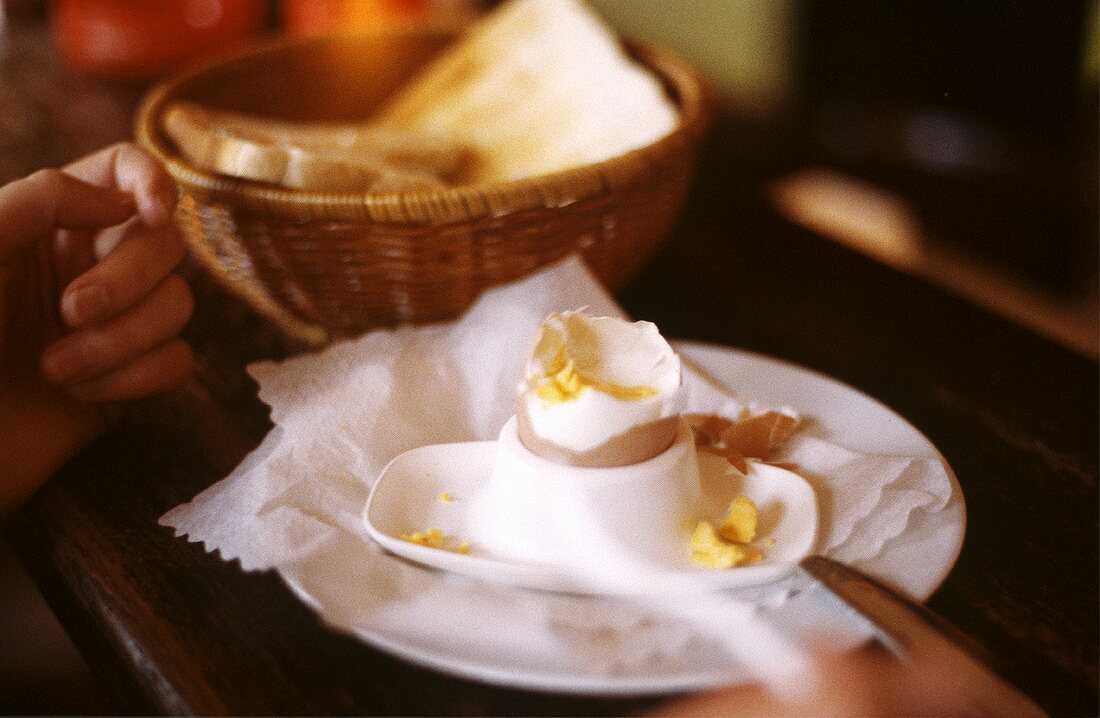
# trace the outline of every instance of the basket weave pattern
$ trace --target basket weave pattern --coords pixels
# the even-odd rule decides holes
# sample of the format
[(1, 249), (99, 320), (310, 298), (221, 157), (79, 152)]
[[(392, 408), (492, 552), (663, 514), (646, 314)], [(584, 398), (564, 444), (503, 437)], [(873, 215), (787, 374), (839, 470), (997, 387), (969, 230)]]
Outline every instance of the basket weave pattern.
[(614, 291), (633, 276), (668, 233), (689, 187), (697, 147), (705, 125), (705, 98), (697, 74), (681, 61), (657, 50), (634, 45), (632, 52), (662, 78), (680, 107), (681, 124), (672, 134), (649, 146), (594, 165), (526, 180), (488, 185), (372, 195), (327, 195), (280, 189), (205, 173), (180, 159), (158, 129), (159, 110), (175, 97), (179, 82), (162, 85), (146, 99), (138, 119), (138, 139), (161, 158), (182, 188), (176, 219), (193, 253), (214, 275), (295, 337), (316, 344), (376, 327), (451, 319), (462, 313), (486, 287), (521, 277), (572, 252), (580, 252), (593, 272)]

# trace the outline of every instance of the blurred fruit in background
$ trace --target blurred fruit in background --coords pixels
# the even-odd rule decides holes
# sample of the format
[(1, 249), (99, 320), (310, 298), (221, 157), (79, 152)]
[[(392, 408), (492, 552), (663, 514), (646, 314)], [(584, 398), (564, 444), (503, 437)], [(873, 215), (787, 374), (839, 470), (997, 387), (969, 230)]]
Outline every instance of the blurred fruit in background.
[(418, 22), (441, 19), (454, 20), (468, 19), (474, 16), (482, 3), (477, 0), (282, 0), (280, 10), (284, 29), (293, 34), (310, 35), (333, 31), (361, 31), (382, 25)]
[(158, 77), (188, 61), (202, 55), (223, 50), (234, 42), (258, 33), (262, 29), (266, 14), (266, 0), (66, 0), (54, 0), (50, 12), (51, 30), (60, 55), (66, 64), (77, 73), (104, 79), (141, 81)]
[(430, 0), (284, 0), (281, 7), (284, 27), (293, 34), (315, 34), (331, 30), (352, 30), (369, 28), (383, 21), (401, 21), (418, 19), (426, 13), (430, 5)]

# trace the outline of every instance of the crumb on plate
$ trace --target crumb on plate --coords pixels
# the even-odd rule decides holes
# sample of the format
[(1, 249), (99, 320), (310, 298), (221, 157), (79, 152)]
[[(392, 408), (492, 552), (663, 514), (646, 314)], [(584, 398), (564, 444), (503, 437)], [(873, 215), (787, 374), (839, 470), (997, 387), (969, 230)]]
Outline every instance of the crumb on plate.
[(718, 536), (713, 525), (707, 521), (699, 521), (693, 533), (691, 540), (691, 558), (692, 562), (707, 568), (729, 568), (740, 565), (745, 560), (745, 552), (741, 547), (723, 540)]
[(401, 533), (400, 539), (407, 542), (432, 548), (456, 552), (462, 554), (469, 554), (471, 546), (467, 541), (461, 541), (456, 544), (456, 540), (443, 534), (442, 530), (438, 528), (427, 529), (429, 530)]
[(726, 516), (717, 530), (718, 535), (731, 542), (745, 544), (754, 540), (757, 526), (757, 510), (753, 502), (747, 496), (737, 496), (729, 505)]
[[(697, 523), (690, 539), (691, 561), (696, 564), (705, 568), (722, 569), (748, 565), (763, 560), (763, 554), (759, 549), (748, 544), (755, 539), (757, 524), (757, 510), (755, 504), (745, 496), (738, 496), (729, 505), (725, 518), (717, 528), (708, 521), (702, 520)], [(767, 545), (771, 545), (775, 542), (769, 538)]]
[(426, 546), (432, 548), (441, 548), (443, 543), (443, 534), (441, 529), (435, 528), (423, 531), (411, 532), (401, 534), (400, 538), (405, 541), (419, 545)]

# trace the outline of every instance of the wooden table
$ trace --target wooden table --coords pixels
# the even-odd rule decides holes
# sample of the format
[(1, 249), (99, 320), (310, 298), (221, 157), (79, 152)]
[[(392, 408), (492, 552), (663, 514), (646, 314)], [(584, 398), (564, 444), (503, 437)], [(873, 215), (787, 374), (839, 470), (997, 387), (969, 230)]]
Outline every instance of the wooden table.
[[(1097, 712), (1098, 527), (1097, 522), (1098, 364), (922, 283), (785, 222), (766, 202), (760, 182), (732, 161), (736, 135), (719, 126), (680, 227), (655, 260), (619, 297), (630, 314), (657, 322), (667, 335), (742, 347), (803, 364), (857, 386), (907, 417), (937, 445), (957, 472), (970, 512), (967, 536), (958, 565), (928, 604), (996, 655), (1012, 680), (1055, 715), (1085, 715)], [(251, 359), (293, 352), (261, 319), (196, 275), (199, 309), (189, 333), (203, 359), (199, 380), (178, 397), (144, 408), (74, 461), (5, 526), (5, 532), (73, 638), (119, 701), (119, 711), (215, 714), (603, 714), (633, 712), (653, 702), (570, 698), (489, 687), (415, 667), (325, 628), (271, 573), (247, 574), (156, 524), (159, 515), (226, 475), (267, 431), (267, 416), (242, 368)], [(138, 91), (81, 84), (56, 67), (39, 31), (20, 34), (6, 52), (8, 85), (36, 72), (97, 108), (98, 117), (71, 113), (62, 122), (45, 110), (20, 139), (0, 147), (5, 180), (39, 165), (56, 163), (128, 133), (127, 121)]]

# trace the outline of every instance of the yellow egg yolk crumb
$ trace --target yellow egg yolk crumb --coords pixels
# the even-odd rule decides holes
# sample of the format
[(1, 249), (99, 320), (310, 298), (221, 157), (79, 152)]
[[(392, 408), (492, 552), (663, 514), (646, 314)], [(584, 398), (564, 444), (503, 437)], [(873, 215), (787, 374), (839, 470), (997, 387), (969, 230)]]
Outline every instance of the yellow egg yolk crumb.
[(438, 499), (443, 502), (450, 502), (453, 500), (453, 496), (448, 492), (440, 492), (437, 496)]
[(604, 382), (580, 373), (577, 369), (572, 359), (566, 359), (564, 354), (560, 349), (547, 368), (545, 377), (538, 382), (535, 388), (536, 394), (544, 401), (551, 404), (567, 401), (575, 398), (587, 387), (607, 394), (620, 400), (631, 401), (645, 398), (658, 394), (657, 388), (647, 385), (628, 386), (612, 382)]
[(447, 544), (453, 544), (453, 540), (445, 537), (441, 529), (435, 528), (422, 531), (403, 533), (400, 536), (401, 540), (427, 547), (445, 550), (450, 550), (462, 554), (468, 554), (471, 548), (469, 542), (463, 541), (451, 548)]
[(405, 541), (416, 544), (433, 548), (440, 548), (443, 543), (443, 533), (438, 527), (424, 531), (412, 532), (401, 534), (400, 538)]
[(763, 560), (763, 555), (758, 548), (748, 545), (755, 537), (757, 525), (757, 509), (751, 500), (744, 496), (738, 496), (730, 504), (723, 522), (716, 528), (708, 521), (698, 521), (690, 540), (691, 562), (706, 568), (721, 569), (743, 566)]
[(751, 500), (744, 496), (737, 496), (729, 505), (725, 519), (717, 529), (717, 534), (728, 541), (745, 544), (754, 540), (757, 526), (757, 509)]
[(570, 400), (576, 397), (584, 387), (580, 375), (576, 372), (573, 362), (571, 360), (556, 371), (550, 370), (547, 377), (541, 379), (536, 388), (537, 395), (548, 403), (557, 403)]
[(691, 540), (691, 559), (694, 563), (709, 568), (729, 568), (740, 565), (745, 558), (745, 552), (741, 547), (723, 540), (718, 536), (713, 525), (706, 521), (700, 521), (693, 532)]

